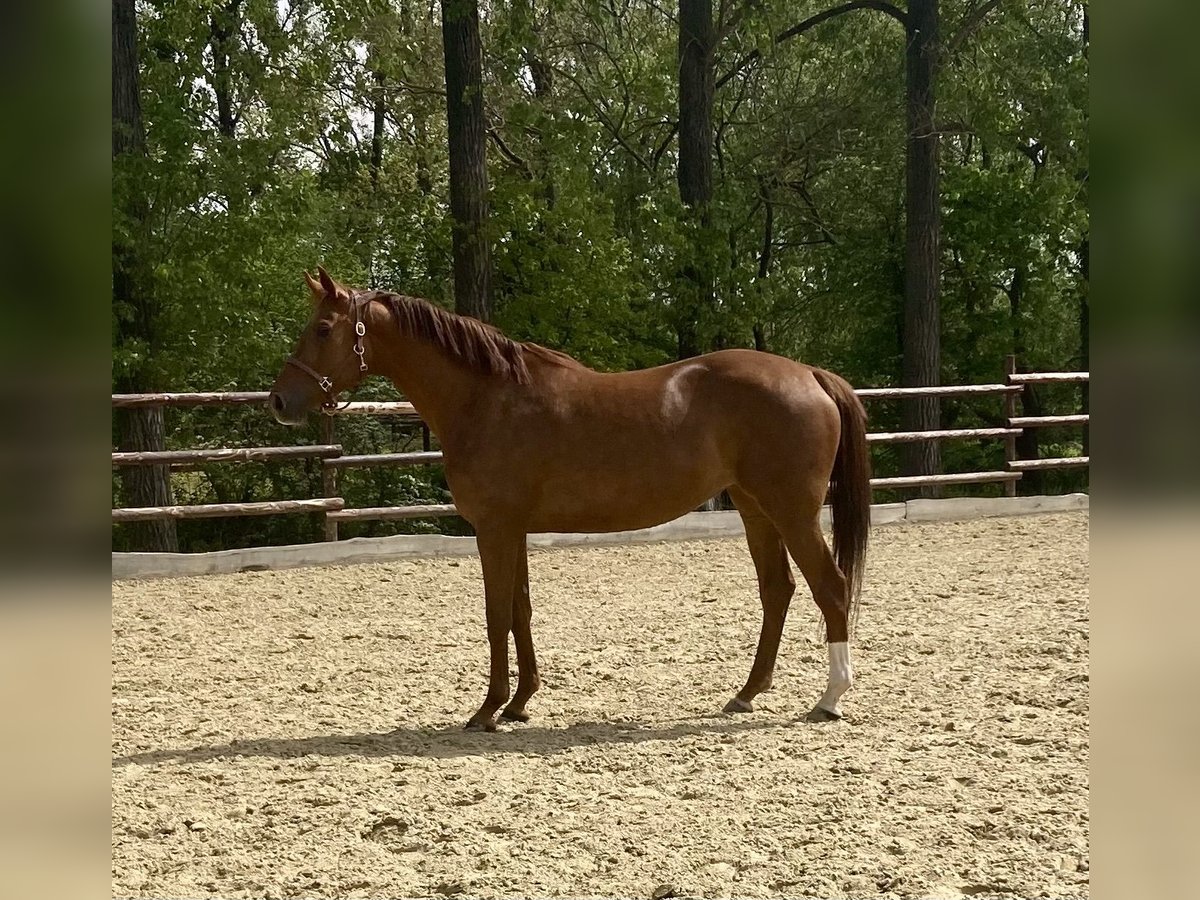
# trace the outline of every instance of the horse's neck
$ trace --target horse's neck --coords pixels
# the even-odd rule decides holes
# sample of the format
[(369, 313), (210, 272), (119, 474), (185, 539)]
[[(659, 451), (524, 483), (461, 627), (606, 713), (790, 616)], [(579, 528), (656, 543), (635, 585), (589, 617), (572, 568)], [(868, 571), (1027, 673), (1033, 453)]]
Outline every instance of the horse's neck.
[(468, 416), (470, 404), (477, 402), (488, 388), (485, 377), (472, 371), (445, 351), (426, 341), (398, 333), (385, 349), (382, 360), (373, 367), (377, 373), (389, 378), (401, 393), (405, 395), (434, 434), (444, 443), (447, 433)]

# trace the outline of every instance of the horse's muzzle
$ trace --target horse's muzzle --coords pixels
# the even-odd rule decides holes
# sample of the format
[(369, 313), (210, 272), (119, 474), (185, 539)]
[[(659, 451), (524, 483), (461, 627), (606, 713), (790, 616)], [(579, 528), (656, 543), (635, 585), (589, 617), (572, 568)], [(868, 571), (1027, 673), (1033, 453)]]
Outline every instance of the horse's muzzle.
[(303, 412), (299, 414), (289, 409), (287, 403), (281, 394), (272, 391), (268, 398), (267, 405), (277, 422), (284, 425), (295, 426), (303, 424), (307, 417)]

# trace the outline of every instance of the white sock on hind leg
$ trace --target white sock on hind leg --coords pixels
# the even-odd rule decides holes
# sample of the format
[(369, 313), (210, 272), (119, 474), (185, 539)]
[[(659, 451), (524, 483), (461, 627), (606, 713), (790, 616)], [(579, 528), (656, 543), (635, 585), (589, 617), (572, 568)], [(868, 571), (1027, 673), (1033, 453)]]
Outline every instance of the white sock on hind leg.
[(853, 671), (847, 642), (828, 643), (829, 663), (829, 677), (827, 689), (817, 705), (821, 708), (836, 714), (841, 715), (839, 704), (841, 696), (853, 685)]

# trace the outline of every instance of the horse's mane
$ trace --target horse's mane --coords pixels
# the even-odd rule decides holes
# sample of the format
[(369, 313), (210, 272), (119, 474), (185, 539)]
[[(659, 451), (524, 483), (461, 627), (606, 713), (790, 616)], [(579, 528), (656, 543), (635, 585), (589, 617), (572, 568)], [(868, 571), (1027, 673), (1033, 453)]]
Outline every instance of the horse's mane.
[(555, 365), (574, 368), (587, 368), (565, 354), (535, 344), (517, 342), (503, 334), (499, 329), (475, 319), (448, 311), (423, 299), (381, 291), (367, 296), (381, 301), (389, 308), (403, 332), (431, 343), (451, 354), (476, 371), (508, 378), (520, 384), (527, 384), (531, 380), (526, 356), (531, 355)]

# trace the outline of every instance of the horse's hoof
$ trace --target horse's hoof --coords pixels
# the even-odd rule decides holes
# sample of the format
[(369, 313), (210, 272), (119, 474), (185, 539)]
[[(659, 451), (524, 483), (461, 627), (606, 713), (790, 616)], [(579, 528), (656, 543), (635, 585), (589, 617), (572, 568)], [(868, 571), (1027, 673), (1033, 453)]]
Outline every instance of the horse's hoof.
[(745, 700), (735, 696), (724, 707), (723, 712), (728, 713), (744, 713), (754, 711), (754, 707), (751, 701)]
[(501, 718), (511, 721), (525, 723), (529, 721), (530, 715), (523, 710), (519, 710), (510, 708), (505, 708), (500, 714)]
[(495, 720), (491, 719), (485, 721), (481, 721), (476, 719), (472, 719), (465, 724), (465, 731), (479, 731), (494, 732), (498, 729)]
[(828, 710), (819, 706), (815, 706), (806, 716), (806, 721), (812, 723), (828, 722), (841, 720), (843, 718), (842, 713)]

